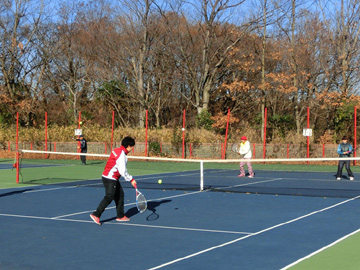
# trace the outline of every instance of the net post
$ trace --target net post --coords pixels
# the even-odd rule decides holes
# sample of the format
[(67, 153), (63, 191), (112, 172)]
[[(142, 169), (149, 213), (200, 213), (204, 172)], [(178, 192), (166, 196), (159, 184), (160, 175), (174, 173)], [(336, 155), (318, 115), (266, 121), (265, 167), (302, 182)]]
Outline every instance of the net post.
[(16, 182), (18, 185), (19, 181), (19, 169), (20, 171), (19, 164), (20, 166), (19, 161), (19, 151), (16, 151)]
[(201, 160), (200, 163), (200, 191), (203, 191), (204, 189), (204, 182), (203, 167), (203, 160)]

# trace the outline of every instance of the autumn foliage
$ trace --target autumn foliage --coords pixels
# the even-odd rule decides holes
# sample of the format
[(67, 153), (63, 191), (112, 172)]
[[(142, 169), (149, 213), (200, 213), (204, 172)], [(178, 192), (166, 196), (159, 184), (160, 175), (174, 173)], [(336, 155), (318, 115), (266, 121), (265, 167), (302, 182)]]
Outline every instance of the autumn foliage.
[[(311, 7), (299, 4), (293, 7), (285, 1), (281, 7), (267, 2), (252, 10), (240, 0), (228, 5), (228, 1), (195, 1), (191, 6), (185, 1), (176, 1), (178, 6), (157, 5), (152, 1), (61, 1), (55, 13), (51, 13), (42, 6), (21, 1), (21, 9), (16, 10), (10, 5), (4, 6), (0, 13), (0, 19), (2, 23), (3, 52), (0, 56), (1, 75), (0, 96), (0, 125), (3, 135), (2, 142), (8, 138), (7, 133), (14, 129), (17, 112), (22, 130), (43, 130), (45, 112), (49, 114), (48, 125), (61, 130), (74, 128), (80, 113), (94, 140), (104, 140), (107, 135), (97, 135), (96, 129), (107, 129), (112, 123), (112, 112), (115, 116), (115, 128), (119, 130), (144, 129), (148, 111), (148, 123), (151, 130), (172, 130), (182, 125), (182, 110), (187, 112), (186, 125), (189, 130), (205, 130), (214, 134), (214, 138), (223, 136), (228, 117), (230, 136), (245, 134), (252, 137), (252, 141), (263, 141), (263, 127), (266, 119), (268, 130), (265, 140), (291, 143), (302, 140), (301, 134), (307, 123), (307, 107), (311, 111), (310, 126), (314, 131), (313, 141), (336, 141), (343, 135), (353, 136), (354, 132), (354, 108), (359, 106), (359, 45), (360, 21), (357, 2), (341, 3), (348, 6), (334, 6), (330, 14), (324, 8), (323, 1), (316, 1)], [(264, 108), (267, 108), (268, 118), (264, 119)], [(205, 112), (209, 114), (206, 120), (200, 115)], [(166, 131), (162, 136), (167, 139)], [(293, 17), (286, 16), (292, 12)], [(264, 18), (265, 10), (268, 17)]]

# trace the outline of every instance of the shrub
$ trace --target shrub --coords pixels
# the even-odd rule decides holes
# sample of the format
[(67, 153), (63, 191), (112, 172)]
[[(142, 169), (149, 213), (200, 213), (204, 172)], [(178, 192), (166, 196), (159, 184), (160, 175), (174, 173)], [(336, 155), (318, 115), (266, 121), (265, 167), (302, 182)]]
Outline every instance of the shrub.
[(206, 130), (212, 130), (212, 125), (213, 125), (215, 121), (211, 119), (211, 115), (209, 111), (205, 110), (204, 110), (199, 114), (197, 115), (196, 120), (198, 128), (203, 128)]

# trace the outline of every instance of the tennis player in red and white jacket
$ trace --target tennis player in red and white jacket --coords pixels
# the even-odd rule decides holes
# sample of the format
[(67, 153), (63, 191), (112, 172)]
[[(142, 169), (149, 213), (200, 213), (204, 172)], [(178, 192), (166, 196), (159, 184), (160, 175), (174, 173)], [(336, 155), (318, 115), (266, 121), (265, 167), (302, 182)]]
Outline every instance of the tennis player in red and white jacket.
[(136, 182), (133, 178), (127, 171), (127, 155), (133, 148), (135, 144), (135, 140), (130, 137), (125, 137), (122, 141), (120, 148), (114, 148), (105, 166), (102, 176), (102, 181), (105, 188), (105, 195), (98, 207), (90, 216), (95, 223), (101, 225), (100, 219), (101, 215), (105, 210), (108, 205), (114, 200), (116, 206), (117, 216), (116, 221), (130, 221), (130, 219), (124, 215), (124, 192), (119, 180), (121, 176), (127, 181), (130, 181), (133, 186), (135, 186)]

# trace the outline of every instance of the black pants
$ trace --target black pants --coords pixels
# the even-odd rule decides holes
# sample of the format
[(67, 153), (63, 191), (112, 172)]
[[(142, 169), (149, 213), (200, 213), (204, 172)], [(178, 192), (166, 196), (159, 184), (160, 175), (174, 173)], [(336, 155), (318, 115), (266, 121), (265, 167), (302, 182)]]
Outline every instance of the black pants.
[[(84, 164), (85, 166), (86, 162), (86, 156), (84, 155), (80, 155), (80, 157), (82, 164)], [(87, 153), (87, 151), (83, 151), (85, 152), (81, 151), (81, 153)]]
[(350, 168), (350, 160), (340, 160), (338, 164), (338, 166), (337, 177), (341, 177), (343, 168), (345, 164), (346, 171), (347, 169), (348, 176), (353, 177), (353, 174)]
[(101, 215), (105, 210), (108, 205), (114, 200), (115, 202), (116, 207), (117, 215), (118, 218), (122, 218), (124, 215), (124, 192), (120, 182), (102, 177), (102, 181), (105, 188), (105, 195), (101, 202), (100, 203), (96, 211), (93, 212), (93, 215), (100, 217)]

